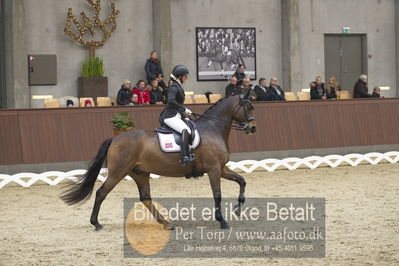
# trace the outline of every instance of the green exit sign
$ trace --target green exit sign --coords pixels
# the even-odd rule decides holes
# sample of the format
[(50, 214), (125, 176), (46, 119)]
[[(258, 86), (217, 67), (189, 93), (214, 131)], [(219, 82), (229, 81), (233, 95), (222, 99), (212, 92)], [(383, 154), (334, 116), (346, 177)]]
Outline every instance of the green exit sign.
[(342, 27), (342, 33), (345, 34), (350, 34), (351, 28), (352, 27)]

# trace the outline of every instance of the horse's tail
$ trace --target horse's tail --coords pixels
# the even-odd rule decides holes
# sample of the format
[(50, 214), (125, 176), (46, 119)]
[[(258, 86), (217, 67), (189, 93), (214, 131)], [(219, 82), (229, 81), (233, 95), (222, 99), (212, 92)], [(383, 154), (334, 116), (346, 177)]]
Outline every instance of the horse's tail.
[(91, 162), (87, 172), (82, 176), (78, 183), (74, 183), (67, 186), (70, 187), (61, 195), (61, 199), (69, 205), (86, 202), (90, 197), (92, 193), (95, 182), (101, 169), (106, 158), (109, 147), (113, 139), (107, 139), (102, 143), (96, 156)]

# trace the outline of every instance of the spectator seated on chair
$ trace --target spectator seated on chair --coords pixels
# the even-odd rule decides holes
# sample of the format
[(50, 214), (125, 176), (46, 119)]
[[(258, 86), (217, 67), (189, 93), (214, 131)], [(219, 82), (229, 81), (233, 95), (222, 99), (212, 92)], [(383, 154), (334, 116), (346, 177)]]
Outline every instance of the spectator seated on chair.
[(259, 84), (255, 86), (254, 90), (257, 96), (256, 100), (259, 101), (267, 101), (267, 88), (266, 79), (264, 78), (260, 78), (259, 80)]
[(92, 101), (90, 99), (86, 99), (84, 105), (84, 107), (93, 107)]
[(167, 85), (167, 87), (163, 90), (163, 94), (165, 101), (166, 104), (167, 100), (167, 89), (173, 84), (173, 80), (169, 79)]
[(229, 85), (226, 86), (225, 91), (225, 95), (226, 97), (230, 96), (239, 95), (241, 91), (241, 90), (237, 85), (237, 78), (235, 76), (231, 76), (233, 77), (230, 77), (230, 81)]
[(384, 98), (381, 94), (380, 95), (381, 91), (380, 87), (374, 87), (373, 92), (371, 96), (373, 98)]
[(158, 82), (158, 86), (160, 86), (164, 91), (167, 87), (167, 86), (164, 81), (163, 78), (164, 78), (163, 75), (159, 75), (156, 79)]
[(131, 99), (131, 103), (129, 105), (131, 106), (140, 105), (142, 105), (138, 103), (138, 96), (137, 94), (133, 94)]
[(173, 80), (171, 79), (168, 80), (168, 84), (167, 88), (168, 88), (173, 84)]
[(136, 87), (133, 89), (133, 93), (138, 95), (138, 101), (136, 101), (140, 104), (150, 104), (151, 97), (150, 94), (149, 90), (146, 88), (146, 84), (144, 80), (139, 80), (137, 83)]
[(317, 99), (321, 99), (325, 100), (327, 99), (326, 90), (324, 85), (325, 85), (322, 81), (322, 80), (321, 76), (317, 76), (314, 82), (311, 82), (310, 85), (311, 89), (310, 90), (311, 98), (312, 100)]
[(267, 91), (267, 97), (269, 101), (282, 101), (286, 100), (284, 90), (278, 85), (278, 81), (276, 77), (272, 77), (270, 81), (270, 84)]
[(72, 101), (73, 105), (72, 107), (79, 107), (79, 99), (77, 97), (73, 96), (65, 96), (58, 98), (58, 101), (60, 105), (60, 107), (67, 108), (68, 106), (67, 102), (68, 100)]
[(366, 75), (361, 75), (359, 78), (359, 79), (354, 86), (353, 97), (356, 98), (368, 98), (372, 96), (368, 93), (368, 89), (367, 82), (368, 84), (368, 79)]
[(73, 101), (68, 99), (66, 103), (67, 108), (73, 108), (74, 106), (74, 102)]
[(128, 105), (131, 103), (131, 99), (132, 93), (131, 83), (129, 80), (125, 80), (121, 88), (118, 92), (117, 99), (117, 105)]
[(151, 85), (146, 88), (150, 91), (150, 104), (164, 104), (163, 88), (158, 85), (158, 81), (159, 80), (155, 79), (151, 82)]
[(330, 77), (329, 82), (327, 86), (326, 91), (327, 99), (336, 99), (340, 97), (341, 89), (340, 85), (335, 76), (331, 76), (333, 77)]
[(257, 97), (257, 96), (250, 83), (250, 79), (248, 78), (246, 78), (243, 80), (243, 84), (241, 90), (241, 94), (243, 94), (245, 95), (249, 93), (249, 98), (251, 101), (255, 101)]

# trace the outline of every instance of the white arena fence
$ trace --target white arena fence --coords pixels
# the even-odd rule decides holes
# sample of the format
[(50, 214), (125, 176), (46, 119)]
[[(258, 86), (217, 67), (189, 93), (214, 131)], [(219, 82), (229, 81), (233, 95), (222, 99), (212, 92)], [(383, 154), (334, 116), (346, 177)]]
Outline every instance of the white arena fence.
[[(300, 168), (308, 168), (313, 169), (324, 166), (335, 167), (342, 165), (347, 165), (356, 166), (360, 164), (368, 164), (375, 165), (379, 163), (387, 162), (393, 164), (399, 162), (399, 152), (395, 151), (390, 151), (392, 152), (380, 153), (375, 152), (364, 154), (332, 155), (322, 157), (318, 156), (312, 156), (304, 158), (295, 158), (295, 157), (283, 159), (265, 159), (260, 161), (254, 160), (245, 160), (237, 162), (230, 162), (226, 165), (233, 170), (240, 170), (246, 173), (251, 173), (256, 170), (272, 172), (278, 169), (283, 169), (294, 170)], [(13, 175), (8, 175), (0, 174), (0, 189), (13, 182), (23, 187), (29, 187), (39, 181), (45, 182), (50, 185), (56, 185), (67, 179), (78, 182), (80, 176), (85, 174), (87, 170), (74, 170), (68, 172), (50, 171), (39, 174), (31, 173), (21, 173)], [(100, 181), (104, 182), (107, 177), (107, 168), (102, 168), (98, 177)], [(151, 178), (159, 178), (158, 175), (151, 174)], [(125, 179), (132, 180), (131, 176), (126, 176)]]

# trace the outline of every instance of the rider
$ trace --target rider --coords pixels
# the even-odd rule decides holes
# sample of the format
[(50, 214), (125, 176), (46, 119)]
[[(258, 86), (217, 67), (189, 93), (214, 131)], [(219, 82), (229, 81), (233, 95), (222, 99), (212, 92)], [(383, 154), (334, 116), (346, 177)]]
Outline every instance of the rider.
[(183, 120), (181, 114), (184, 113), (187, 115), (191, 115), (192, 113), (189, 109), (183, 106), (185, 98), (185, 94), (182, 85), (188, 78), (189, 71), (187, 67), (183, 65), (177, 65), (173, 70), (170, 77), (173, 82), (171, 86), (167, 90), (167, 100), (166, 105), (164, 109), (160, 115), (160, 120), (164, 122), (168, 126), (177, 132), (181, 133), (181, 164), (183, 165), (191, 163), (195, 161), (195, 155), (189, 153), (189, 139), (191, 134), (191, 130)]

